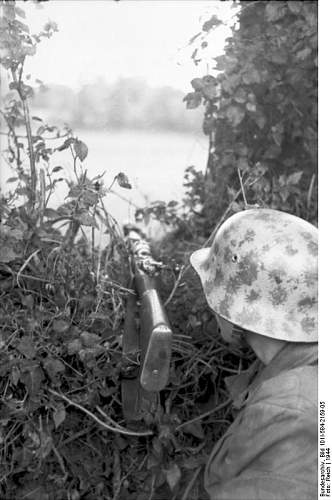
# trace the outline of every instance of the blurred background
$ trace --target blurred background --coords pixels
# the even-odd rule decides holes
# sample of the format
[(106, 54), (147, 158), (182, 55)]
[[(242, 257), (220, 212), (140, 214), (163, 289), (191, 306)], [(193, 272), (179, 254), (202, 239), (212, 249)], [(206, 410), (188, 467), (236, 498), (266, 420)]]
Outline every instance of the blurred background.
[[(88, 170), (90, 178), (104, 172), (105, 186), (110, 185), (117, 172), (124, 172), (132, 185), (131, 191), (113, 186), (118, 195), (113, 194), (106, 199), (107, 207), (119, 222), (133, 220), (135, 209), (153, 200), (180, 200), (183, 193), (183, 175), (186, 167), (193, 165), (200, 170), (205, 170), (208, 156), (208, 137), (202, 133), (203, 107), (187, 111), (183, 98), (190, 89), (190, 80), (213, 72), (214, 56), (221, 53), (225, 40), (230, 34), (227, 24), (232, 24), (235, 16), (230, 2), (204, 1), (98, 1), (55, 0), (45, 3), (24, 5), (31, 33), (38, 33), (48, 21), (57, 23), (59, 31), (39, 45), (35, 56), (27, 58), (25, 69), (27, 75), (31, 74), (29, 85), (35, 86), (35, 94), (31, 104), (31, 112), (53, 125), (68, 124), (76, 136), (87, 144), (89, 153), (84, 165)], [(202, 23), (214, 13), (227, 23), (214, 30), (202, 59), (194, 64), (190, 39), (201, 30)], [(51, 162), (56, 166), (59, 161), (72, 177), (72, 159), (69, 150), (52, 156)], [(51, 204), (55, 205), (63, 200), (66, 184), (60, 183)], [(11, 173), (4, 164), (1, 178), (3, 186)], [(6, 93), (6, 75), (2, 73), (2, 91)]]

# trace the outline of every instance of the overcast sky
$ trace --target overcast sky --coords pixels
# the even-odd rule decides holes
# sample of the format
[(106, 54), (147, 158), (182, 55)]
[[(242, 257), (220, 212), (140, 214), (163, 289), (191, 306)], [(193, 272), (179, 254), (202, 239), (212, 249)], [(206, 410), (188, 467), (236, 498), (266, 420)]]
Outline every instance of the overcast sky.
[(75, 87), (94, 80), (100, 76), (111, 82), (120, 77), (142, 77), (152, 85), (169, 85), (188, 91), (190, 87), (190, 80), (196, 76), (203, 76), (206, 72), (208, 62), (212, 68), (211, 56), (220, 54), (229, 31), (223, 27), (218, 27), (210, 41), (211, 49), (206, 50), (207, 60), (197, 69), (190, 58), (193, 48), (186, 47), (190, 38), (201, 30), (201, 20), (207, 20), (213, 13), (218, 13), (220, 18), (226, 20), (235, 14), (230, 2), (224, 2), (205, 0), (122, 0), (118, 2), (111, 0), (51, 0), (39, 8), (25, 4), (28, 16), (27, 20), (32, 32), (36, 32), (48, 19), (58, 22), (59, 31), (49, 40), (43, 40), (38, 49), (37, 55), (27, 59), (26, 71), (47, 83), (61, 83)]

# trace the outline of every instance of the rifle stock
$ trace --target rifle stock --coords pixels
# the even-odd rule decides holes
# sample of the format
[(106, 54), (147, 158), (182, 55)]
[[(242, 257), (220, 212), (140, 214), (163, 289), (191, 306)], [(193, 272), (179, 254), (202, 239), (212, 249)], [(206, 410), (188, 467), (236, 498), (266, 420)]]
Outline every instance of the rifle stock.
[[(171, 356), (171, 349), (172, 331), (157, 289), (156, 276), (161, 266), (152, 257), (149, 245), (137, 230), (130, 228), (127, 232), (127, 239), (131, 257), (131, 261), (134, 280), (134, 286), (138, 301), (140, 323), (138, 340), (134, 338), (135, 334), (132, 323), (126, 335), (125, 327), (124, 346), (133, 346), (137, 342), (139, 346), (140, 356), (140, 372), (139, 376), (141, 397), (141, 405), (148, 400), (152, 401), (155, 394), (162, 390), (167, 385), (169, 374), (169, 368)], [(128, 306), (133, 308), (133, 302), (128, 301), (127, 306), (127, 313), (129, 313)], [(131, 399), (133, 402), (136, 396), (132, 394)], [(128, 395), (124, 394), (126, 400), (130, 399)]]

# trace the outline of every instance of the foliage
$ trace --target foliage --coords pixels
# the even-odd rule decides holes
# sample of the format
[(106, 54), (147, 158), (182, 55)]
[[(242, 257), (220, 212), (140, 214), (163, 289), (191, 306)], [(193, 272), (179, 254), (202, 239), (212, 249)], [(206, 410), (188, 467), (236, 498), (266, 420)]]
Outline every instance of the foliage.
[[(1, 113), (7, 145), (2, 155), (14, 174), (8, 179), (9, 193), (1, 193), (0, 306), (0, 452), (1, 458), (0, 497), (6, 499), (33, 498), (43, 500), (111, 499), (205, 498), (201, 480), (194, 486), (192, 479), (201, 478), (208, 451), (232, 418), (222, 378), (238, 367), (238, 353), (229, 353), (216, 334), (216, 326), (208, 315), (203, 315), (201, 324), (197, 321), (193, 295), (196, 287), (189, 288), (182, 298), (184, 317), (178, 322), (174, 321), (173, 357), (169, 384), (161, 394), (158, 409), (154, 414), (147, 413), (143, 421), (127, 428), (123, 420), (121, 404), (121, 380), (123, 365), (121, 348), (126, 296), (131, 293), (128, 252), (116, 222), (105, 209), (103, 199), (111, 189), (104, 186), (102, 176), (88, 178), (88, 146), (67, 127), (61, 129), (30, 113), (30, 107), (34, 89), (24, 71), (25, 58), (33, 55), (40, 40), (58, 30), (52, 22), (41, 33), (34, 36), (21, 20), (25, 13), (17, 3), (1, 1), (1, 65), (9, 74), (11, 92), (5, 99)], [(172, 295), (179, 301), (179, 291), (175, 286), (180, 276), (173, 261), (169, 259), (161, 274), (161, 290), (164, 300), (169, 302), (169, 314), (175, 319)], [(74, 181), (66, 178), (61, 163), (51, 168), (52, 154), (67, 150), (72, 153)], [(50, 206), (56, 187), (59, 182), (67, 184), (68, 194), (57, 210)], [(163, 214), (169, 221), (176, 215), (175, 204), (153, 206), (151, 214)], [(107, 232), (110, 241), (104, 250), (95, 244), (97, 230)], [(112, 181), (125, 189), (132, 188), (125, 173), (118, 172)], [(200, 325), (207, 330), (210, 340), (209, 345), (199, 333)], [(246, 363), (248, 352), (239, 363)]]
[[(203, 104), (205, 109), (203, 131), (210, 137), (210, 151), (206, 174), (203, 179), (194, 169), (188, 172), (190, 179), (187, 203), (194, 209), (196, 204), (202, 208), (198, 217), (194, 215), (197, 226), (206, 235), (210, 233), (222, 213), (232, 204), (230, 213), (242, 209), (248, 204), (257, 204), (293, 213), (317, 225), (317, 1), (273, 1), (249, 2), (243, 1), (238, 16), (238, 25), (233, 27), (233, 35), (228, 41), (224, 53), (216, 57), (215, 76), (209, 75), (192, 80), (193, 91), (184, 98), (188, 109), (192, 109)], [(195, 62), (208, 44), (208, 34), (222, 22), (213, 16), (195, 40), (197, 46), (192, 56)], [(245, 185), (245, 200), (241, 201), (237, 193), (240, 188), (239, 176)]]

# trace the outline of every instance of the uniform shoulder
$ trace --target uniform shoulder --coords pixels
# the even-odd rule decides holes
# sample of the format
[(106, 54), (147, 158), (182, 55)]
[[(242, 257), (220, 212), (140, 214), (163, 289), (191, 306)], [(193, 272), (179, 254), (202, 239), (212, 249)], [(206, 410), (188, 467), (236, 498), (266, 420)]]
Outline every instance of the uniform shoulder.
[(318, 399), (318, 373), (317, 366), (311, 366), (302, 366), (281, 372), (276, 376), (262, 380), (253, 391), (248, 398), (248, 404), (260, 403), (278, 406), (299, 411), (308, 409), (309, 407), (316, 408)]

